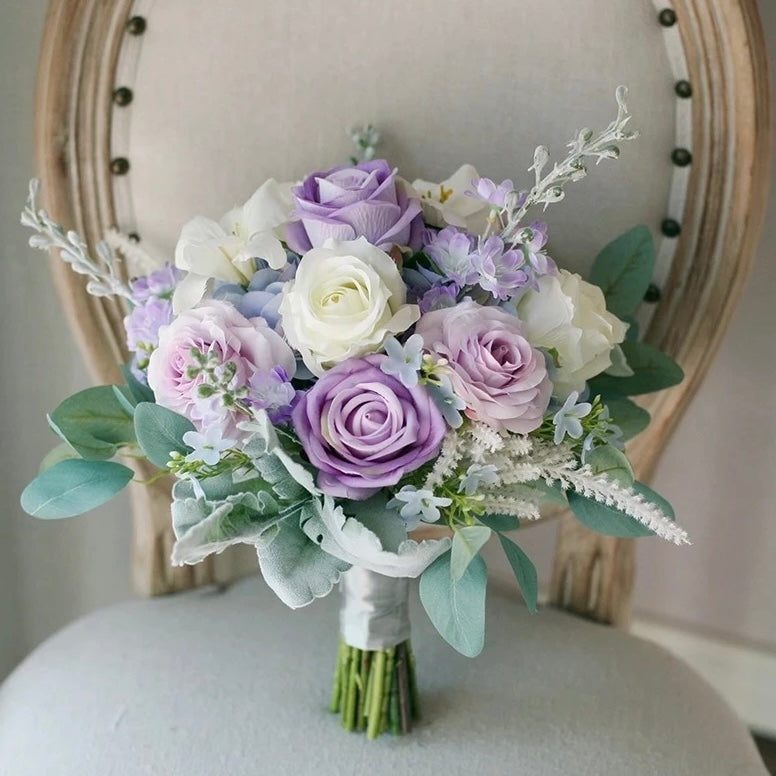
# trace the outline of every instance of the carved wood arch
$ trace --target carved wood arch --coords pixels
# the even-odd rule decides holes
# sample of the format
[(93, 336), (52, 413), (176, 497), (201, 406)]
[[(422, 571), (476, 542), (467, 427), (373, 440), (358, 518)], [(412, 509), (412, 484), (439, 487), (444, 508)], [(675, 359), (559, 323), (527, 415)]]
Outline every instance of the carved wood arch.
[[(630, 447), (640, 477), (648, 479), (668, 438), (707, 371), (742, 290), (761, 227), (769, 176), (769, 94), (765, 46), (755, 0), (674, 0), (693, 90), (693, 162), (678, 248), (660, 304), (645, 337), (661, 347), (682, 363), (688, 377), (683, 385), (654, 398), (648, 405), (654, 422)], [(133, 5), (132, 0), (51, 0), (40, 56), (36, 112), (37, 161), (46, 207), (54, 218), (80, 231), (92, 245), (115, 221), (110, 164), (111, 100), (117, 61)], [(633, 542), (594, 535), (571, 518), (562, 519), (550, 593), (553, 602), (602, 621), (622, 623), (627, 617), (633, 580)], [(89, 298), (81, 279), (58, 260), (51, 265), (59, 295), (91, 375), (102, 383), (119, 379), (116, 364), (124, 361), (122, 311), (115, 301)], [(134, 488), (134, 564), (136, 589), (147, 594), (170, 592), (213, 580), (213, 565), (171, 570), (167, 562), (170, 541), (168, 485), (152, 490)]]

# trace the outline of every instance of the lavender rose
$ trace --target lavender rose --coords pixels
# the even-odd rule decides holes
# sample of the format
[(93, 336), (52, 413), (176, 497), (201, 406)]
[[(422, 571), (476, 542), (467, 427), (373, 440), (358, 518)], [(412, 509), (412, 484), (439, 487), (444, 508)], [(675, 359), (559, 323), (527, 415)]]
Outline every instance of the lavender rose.
[(351, 241), (363, 236), (370, 243), (387, 252), (395, 245), (420, 248), (423, 226), (420, 200), (410, 195), (409, 190), (384, 160), (375, 160), (361, 163), (354, 167), (340, 166), (325, 172), (313, 173), (293, 190), (298, 220), (288, 225), (286, 238), (289, 246), (295, 251), (302, 254), (314, 247), (321, 247), (329, 237), (339, 241)]
[[(224, 367), (231, 362), (234, 373), (226, 388), (232, 397), (237, 396), (251, 404), (251, 393), (257, 373), (268, 373), (279, 368), (286, 380), (294, 376), (296, 367), (295, 356), (282, 337), (272, 330), (263, 318), (246, 319), (231, 305), (223, 301), (213, 300), (184, 312), (160, 330), (158, 347), (151, 355), (148, 370), (148, 382), (159, 404), (190, 419), (200, 432), (217, 425), (225, 436), (240, 437), (236, 424), (243, 418), (224, 404), (220, 390), (207, 397), (201, 396), (200, 385), (213, 385), (215, 379), (223, 379)], [(195, 358), (192, 351), (198, 351), (200, 358)]]
[(294, 426), (310, 461), (319, 470), (318, 486), (329, 495), (363, 501), (381, 488), (396, 484), (402, 477), (438, 455), (446, 428), (445, 420), (422, 385), (409, 388), (393, 377), (381, 371), (380, 364), (387, 359), (384, 355), (375, 354), (345, 361), (326, 372), (300, 400), (293, 413)]
[(472, 419), (484, 422), (497, 429), (524, 434), (531, 432), (540, 426), (551, 396), (552, 386), (548, 377), (543, 355), (532, 347), (523, 335), (520, 321), (500, 308), (481, 306), (471, 301), (465, 301), (455, 307), (434, 311), (422, 316), (416, 328), (416, 333), (423, 337), (425, 348), (448, 360), (454, 392), (466, 403), (465, 414)]

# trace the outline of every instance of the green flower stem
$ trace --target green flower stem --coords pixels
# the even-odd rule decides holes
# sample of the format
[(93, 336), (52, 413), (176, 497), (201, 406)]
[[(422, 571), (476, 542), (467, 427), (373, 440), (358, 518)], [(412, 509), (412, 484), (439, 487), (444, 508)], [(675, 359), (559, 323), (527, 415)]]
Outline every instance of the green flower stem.
[(414, 661), (409, 641), (404, 642), (392, 648), (372, 651), (351, 647), (340, 640), (329, 709), (340, 714), (343, 727), (350, 731), (366, 732), (368, 739), (373, 739), (388, 730), (395, 734), (409, 733), (412, 722), (417, 719), (419, 706)]

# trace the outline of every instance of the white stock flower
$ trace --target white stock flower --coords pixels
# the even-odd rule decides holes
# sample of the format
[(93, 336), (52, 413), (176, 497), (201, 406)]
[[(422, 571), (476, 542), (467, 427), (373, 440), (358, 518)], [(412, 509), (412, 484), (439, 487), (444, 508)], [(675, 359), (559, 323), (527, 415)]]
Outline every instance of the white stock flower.
[(280, 308), (283, 330), (288, 341), (302, 355), (305, 365), (316, 375), (322, 375), (326, 369), (349, 358), (379, 351), (387, 337), (404, 331), (417, 321), (420, 315), (417, 305), (406, 304), (406, 289), (396, 265), (386, 253), (367, 242), (363, 237), (353, 241), (327, 240), (322, 247), (310, 250), (301, 258), (294, 281), (287, 282)]
[(600, 288), (585, 281), (577, 274), (560, 269), (556, 275), (546, 275), (538, 278), (539, 291), (530, 290), (525, 293), (518, 304), (517, 313), (524, 326), (524, 335), (533, 346), (552, 352), (557, 362), (557, 368), (551, 376), (554, 386), (553, 395), (564, 400), (574, 391), (582, 392), (586, 381), (607, 370), (612, 365), (612, 351), (625, 337), (628, 326), (607, 310), (604, 295)]
[(440, 183), (435, 183), (419, 179), (411, 183), (421, 200), (425, 222), (434, 227), (442, 227), (449, 225), (464, 228), (477, 235), (483, 234), (486, 228), (490, 206), (484, 200), (466, 195), (465, 191), (474, 191), (473, 181), (481, 177), (472, 165), (464, 164), (448, 178)]
[(188, 273), (177, 287), (172, 301), (176, 313), (194, 306), (203, 298), (212, 279), (247, 285), (257, 268), (256, 259), (264, 259), (272, 269), (279, 269), (287, 263), (286, 253), (281, 243), (284, 225), (292, 218), (293, 206), (290, 183), (280, 183), (270, 178), (251, 197), (243, 206), (232, 209), (217, 221), (199, 215), (183, 226), (175, 251), (175, 266)]

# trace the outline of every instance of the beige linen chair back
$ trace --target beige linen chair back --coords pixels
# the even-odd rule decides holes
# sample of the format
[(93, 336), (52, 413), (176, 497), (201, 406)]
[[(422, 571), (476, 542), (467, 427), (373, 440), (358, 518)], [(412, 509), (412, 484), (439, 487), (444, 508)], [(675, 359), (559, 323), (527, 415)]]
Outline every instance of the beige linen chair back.
[[(649, 400), (654, 423), (630, 447), (641, 478), (649, 476), (666, 441), (707, 370), (739, 296), (760, 229), (768, 176), (768, 89), (764, 46), (755, 0), (629, 0), (390, 0), (52, 0), (41, 50), (37, 104), (37, 158), (48, 210), (93, 242), (111, 226), (135, 235), (149, 252), (169, 259), (181, 224), (197, 213), (216, 217), (247, 197), (264, 178), (297, 179), (306, 171), (344, 162), (351, 150), (345, 127), (370, 120), (385, 136), (380, 150), (408, 176), (440, 181), (465, 161), (490, 177), (525, 181), (535, 145), (545, 143), (560, 158), (567, 140), (582, 126), (603, 127), (613, 115), (615, 86), (626, 83), (640, 140), (625, 147), (619, 162), (601, 166), (546, 215), (551, 227), (553, 253), (562, 264), (584, 271), (603, 245), (634, 224), (647, 223), (656, 238), (659, 256), (653, 298), (639, 313), (645, 338), (675, 356), (688, 374), (684, 384)], [(564, 517), (553, 574), (553, 601), (603, 621), (620, 622), (626, 618), (633, 571), (632, 541), (596, 536)], [(135, 586), (147, 594), (171, 592), (215, 579), (213, 564), (183, 570), (169, 568), (169, 484), (133, 492)], [(95, 380), (116, 381), (123, 353), (122, 311), (115, 301), (89, 298), (79, 278), (55, 261), (53, 274), (80, 348)]]

